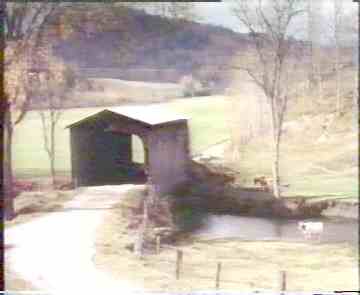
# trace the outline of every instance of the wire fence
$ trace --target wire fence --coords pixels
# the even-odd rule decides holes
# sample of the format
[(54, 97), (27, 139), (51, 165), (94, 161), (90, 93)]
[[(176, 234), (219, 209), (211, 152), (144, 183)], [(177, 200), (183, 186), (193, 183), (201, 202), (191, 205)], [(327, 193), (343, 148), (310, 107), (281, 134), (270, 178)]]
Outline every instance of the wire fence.
[[(163, 277), (163, 279), (177, 282), (181, 284), (182, 280), (184, 284), (196, 281), (199, 285), (193, 287), (202, 287), (214, 290), (220, 290), (224, 287), (228, 288), (230, 287), (236, 289), (236, 286), (242, 286), (245, 284), (255, 288), (258, 282), (258, 278), (256, 273), (247, 271), (243, 260), (229, 257), (221, 259), (213, 258), (209, 257), (209, 253), (205, 254), (200, 250), (196, 253), (192, 248), (191, 252), (178, 247), (160, 244), (160, 240), (158, 237), (156, 248), (156, 253), (149, 258), (154, 269), (154, 272)], [(283, 270), (274, 270), (270, 276), (272, 281), (271, 285), (271, 289), (282, 291), (287, 291), (287, 273)], [(237, 277), (240, 272), (241, 276)]]
[[(242, 249), (240, 255), (237, 255), (235, 251), (230, 252), (230, 248), (219, 251), (208, 251), (200, 245), (196, 245), (189, 249), (179, 246), (163, 245), (158, 241), (155, 253), (149, 254), (149, 258), (145, 258), (145, 264), (151, 265), (151, 272), (153, 269), (157, 276), (153, 278), (162, 282), (168, 282), (172, 289), (188, 290), (188, 294), (192, 294), (197, 290), (205, 290), (220, 291), (222, 292), (217, 294), (227, 294), (222, 291), (231, 290), (256, 290), (256, 292), (275, 292), (287, 294), (296, 290), (305, 290), (314, 288), (324, 288), (324, 283), (328, 286), (337, 286), (336, 280), (331, 283), (325, 276), (332, 275), (332, 271), (328, 271), (325, 265), (316, 269), (305, 268), (301, 265), (292, 267), (285, 263), (274, 264), (274, 259)], [(327, 292), (314, 292), (310, 294), (331, 294), (332, 290)], [(351, 293), (358, 294), (358, 291), (349, 290), (347, 293)], [(345, 283), (347, 279), (341, 283), (349, 286), (349, 282)], [(256, 259), (251, 259), (253, 254)], [(306, 292), (302, 291), (300, 293), (306, 294)], [(277, 260), (281, 261), (281, 257)]]

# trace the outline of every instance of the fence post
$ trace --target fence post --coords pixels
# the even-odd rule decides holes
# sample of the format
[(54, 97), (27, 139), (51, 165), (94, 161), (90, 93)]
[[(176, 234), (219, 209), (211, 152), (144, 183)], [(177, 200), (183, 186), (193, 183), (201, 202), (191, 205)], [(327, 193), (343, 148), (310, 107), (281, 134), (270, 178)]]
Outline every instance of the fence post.
[(159, 234), (156, 238), (156, 254), (159, 254), (160, 252), (161, 242), (160, 238), (161, 239), (160, 235)]
[(287, 286), (286, 285), (286, 271), (280, 271), (280, 291), (286, 291)]
[(216, 289), (219, 289), (220, 283), (220, 278), (221, 266), (221, 262), (218, 262), (217, 264), (216, 279)]
[(179, 280), (180, 276), (180, 270), (183, 258), (183, 252), (181, 250), (177, 250), (176, 268), (176, 279)]
[(148, 220), (148, 204), (146, 199), (145, 199), (143, 205), (144, 203), (143, 214), (143, 218), (141, 223), (138, 229), (137, 236), (134, 245), (134, 251), (136, 256), (140, 259), (144, 258), (143, 257), (145, 238), (147, 228)]

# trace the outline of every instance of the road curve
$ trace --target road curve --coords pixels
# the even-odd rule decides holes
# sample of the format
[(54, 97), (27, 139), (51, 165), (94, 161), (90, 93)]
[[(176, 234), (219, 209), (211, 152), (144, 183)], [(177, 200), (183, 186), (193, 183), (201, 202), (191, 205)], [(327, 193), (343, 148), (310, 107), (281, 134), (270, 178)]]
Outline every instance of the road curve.
[(126, 282), (119, 281), (96, 269), (93, 259), (96, 249), (95, 250), (96, 229), (100, 226), (105, 214), (114, 204), (118, 203), (121, 196), (130, 190), (135, 188), (135, 185), (121, 185), (119, 186), (110, 186), (79, 188), (73, 200), (65, 204), (64, 209), (59, 212), (54, 212), (25, 224), (21, 224), (5, 230), (5, 245), (11, 245), (11, 249), (6, 254), (9, 267), (23, 279), (30, 282), (38, 290), (49, 292), (49, 294), (125, 294), (137, 294), (140, 290)]

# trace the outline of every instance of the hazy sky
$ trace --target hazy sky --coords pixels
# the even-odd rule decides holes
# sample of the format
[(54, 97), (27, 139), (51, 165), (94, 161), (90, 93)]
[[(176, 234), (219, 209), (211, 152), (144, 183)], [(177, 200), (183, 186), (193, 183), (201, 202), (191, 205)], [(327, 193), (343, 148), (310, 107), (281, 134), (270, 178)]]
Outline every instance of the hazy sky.
[[(238, 21), (235, 16), (231, 13), (231, 7), (236, 2), (232, 0), (226, 0), (222, 2), (214, 2), (210, 3), (202, 2), (195, 2), (196, 9), (198, 14), (202, 19), (201, 22), (204, 22), (223, 26), (231, 29), (235, 31), (246, 32), (240, 25)], [(333, 0), (313, 0), (314, 4), (319, 5), (321, 1), (321, 14), (326, 17), (331, 17), (333, 12)], [(358, 4), (355, 3), (351, 0), (342, 0), (343, 4), (344, 10), (348, 11), (353, 9), (357, 9)]]
[(197, 9), (197, 14), (202, 18), (201, 22), (212, 23), (210, 24), (220, 25), (234, 30), (235, 31), (243, 31), (239, 29), (239, 23), (235, 16), (232, 15), (231, 10), (231, 5), (232, 5), (231, 1), (224, 1), (222, 2), (214, 2), (210, 3), (202, 2), (194, 2)]

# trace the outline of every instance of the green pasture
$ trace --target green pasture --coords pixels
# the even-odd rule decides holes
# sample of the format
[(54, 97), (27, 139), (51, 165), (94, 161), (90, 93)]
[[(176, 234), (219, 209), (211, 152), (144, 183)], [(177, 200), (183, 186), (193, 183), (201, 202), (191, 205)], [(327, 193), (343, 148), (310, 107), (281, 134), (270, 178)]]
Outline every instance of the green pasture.
[[(211, 99), (200, 98), (187, 100), (183, 99), (174, 101), (166, 104), (166, 108), (172, 110), (190, 117), (189, 123), (191, 138), (191, 146), (193, 153), (203, 149), (217, 141), (228, 137), (228, 130), (226, 120), (226, 110), (228, 103), (226, 100), (217, 98)], [(43, 147), (43, 139), (41, 122), (39, 114), (35, 111), (30, 111), (23, 121), (16, 127), (14, 136), (13, 153), (14, 166), (16, 175), (22, 177), (35, 177), (47, 176), (49, 172), (49, 163), (47, 155)], [(87, 116), (105, 108), (102, 107), (97, 108), (81, 108), (69, 109), (64, 111), (56, 129), (56, 150), (57, 154), (56, 163), (56, 168), (59, 174), (70, 174), (70, 147), (69, 130), (64, 127)], [(140, 140), (134, 136), (134, 159), (142, 161), (143, 151)]]
[[(358, 182), (357, 171), (346, 169), (348, 154), (356, 152), (346, 149), (346, 143), (336, 142), (331, 145), (316, 146), (305, 138), (300, 138), (284, 143), (282, 147), (283, 153), (281, 164), (281, 170), (284, 183), (290, 183), (290, 188), (285, 194), (290, 196), (295, 195), (311, 196), (358, 197)], [(190, 139), (192, 154), (195, 154), (218, 142), (230, 137), (229, 116), (230, 118), (231, 101), (223, 97), (203, 97), (205, 98), (182, 99), (172, 101), (163, 106), (189, 117)], [(15, 128), (13, 151), (15, 173), (17, 177), (40, 177), (49, 175), (49, 162), (46, 153), (43, 148), (42, 130), (39, 114), (35, 111), (30, 111), (22, 122)], [(240, 171), (242, 180), (246, 185), (251, 184), (254, 175), (271, 175), (271, 151), (268, 139), (260, 138), (250, 144), (246, 149), (240, 160), (232, 165)], [(103, 109), (103, 107), (97, 108), (81, 108), (64, 110), (57, 129), (57, 151), (56, 168), (59, 175), (70, 175), (69, 131), (66, 126), (88, 115)], [(134, 160), (141, 161), (143, 154), (142, 144), (138, 138), (134, 137)], [(324, 170), (319, 170), (317, 166), (333, 169), (334, 173), (328, 173)]]
[[(310, 142), (306, 143), (306, 138), (298, 138), (297, 142), (289, 144), (284, 140), (282, 147), (282, 156), (280, 161), (281, 179), (283, 184), (288, 184), (291, 186), (284, 191), (283, 195), (290, 196), (305, 196), (332, 197), (337, 198), (344, 197), (357, 199), (359, 194), (359, 183), (356, 163), (348, 163), (344, 157), (344, 153), (356, 155), (357, 151), (352, 149), (347, 150), (345, 146), (347, 142), (339, 142), (333, 145), (327, 145), (327, 150), (322, 146), (318, 146)], [(242, 182), (247, 185), (251, 184), (255, 175), (261, 175), (272, 176), (271, 166), (272, 162), (270, 144), (264, 139), (254, 141), (247, 147), (240, 161), (233, 164), (237, 170), (242, 171), (241, 176)]]

